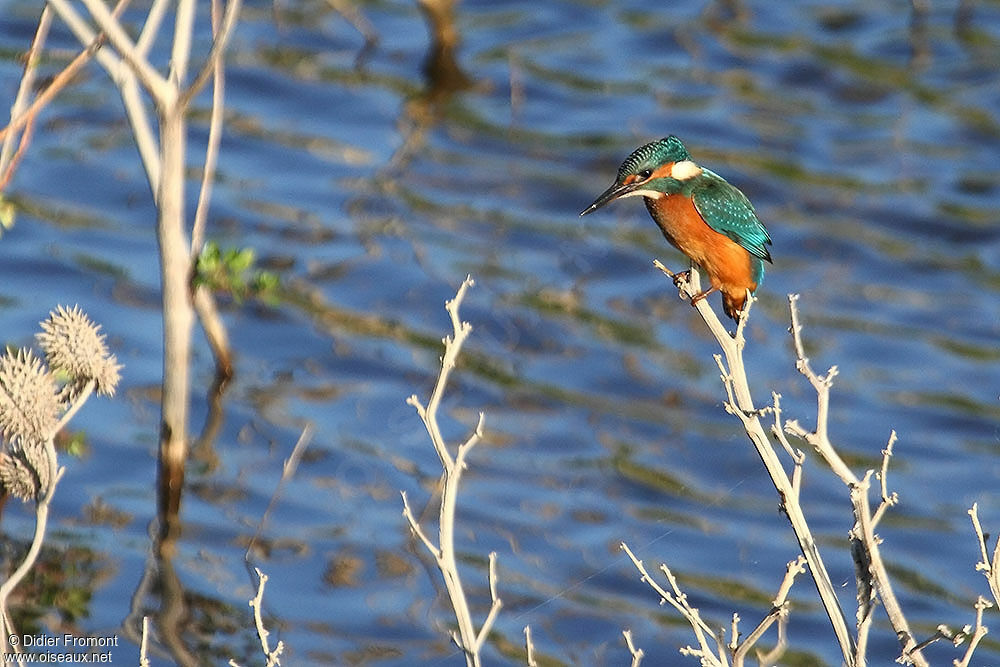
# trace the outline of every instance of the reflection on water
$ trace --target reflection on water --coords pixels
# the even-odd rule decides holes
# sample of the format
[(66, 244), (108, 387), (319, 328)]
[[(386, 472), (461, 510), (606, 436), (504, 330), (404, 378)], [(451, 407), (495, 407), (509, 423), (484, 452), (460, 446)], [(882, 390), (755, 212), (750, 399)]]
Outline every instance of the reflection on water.
[[(564, 664), (622, 664), (627, 657), (619, 632), (628, 627), (653, 664), (669, 664), (692, 638), (680, 618), (659, 606), (616, 547), (624, 538), (649, 565), (666, 560), (712, 626), (760, 619), (796, 546), (739, 424), (724, 412), (713, 346), (695, 315), (650, 263), (684, 268), (637, 203), (579, 220), (577, 213), (610, 181), (621, 158), (644, 141), (675, 132), (697, 158), (746, 191), (774, 237), (774, 262), (748, 330), (750, 383), (759, 403), (778, 390), (787, 416), (812, 423), (815, 397), (791, 366), (785, 294), (799, 292), (809, 354), (817, 371), (837, 363), (830, 430), (855, 468), (876, 465), (891, 428), (901, 435), (888, 479), (902, 499), (882, 523), (883, 551), (917, 635), (972, 622), (974, 597), (986, 591), (966, 510), (976, 500), (988, 531), (1000, 525), (996, 473), (1000, 265), (998, 77), (1000, 12), (990, 3), (830, 3), (482, 3), (451, 5), (454, 42), (415, 2), (357, 3), (369, 40), (325, 2), (249, 3), (229, 58), (229, 115), (209, 233), (223, 244), (253, 247), (288, 289), (280, 306), (226, 303), (237, 376), (219, 404), (194, 401), (192, 431), (212, 434), (189, 469), (189, 501), (172, 580), (198, 626), (176, 649), (160, 646), (155, 661), (248, 659), (256, 648), (245, 601), (254, 594), (241, 559), (306, 420), (317, 432), (261, 536), (254, 563), (269, 574), (266, 611), (293, 664), (460, 664), (445, 630), (452, 618), (437, 577), (400, 517), (399, 489), (425, 499), (439, 480), (438, 461), (405, 397), (430, 389), (448, 322), (441, 307), (468, 272), (478, 280), (462, 310), (474, 328), (443, 406), (445, 437), (460, 439), (484, 409), (487, 440), (474, 451), (460, 501), (458, 542), (464, 579), (477, 614), (489, 608), (485, 555), (497, 550), (503, 608), (485, 656), (488, 663), (518, 662), (527, 623), (542, 657)], [(94, 69), (47, 113), (10, 192), (19, 208), (17, 225), (0, 239), (2, 332), (15, 343), (43, 316), (37, 304), (77, 302), (103, 324), (126, 367), (124, 398), (79, 415), (91, 453), (67, 465), (48, 546), (65, 553), (64, 569), (95, 573), (84, 587), (41, 583), (74, 599), (19, 604), (21, 626), (95, 633), (135, 624), (131, 594), (144, 586), (153, 490), (160, 338), (152, 206), (112, 88)], [(845, 491), (812, 461), (805, 470), (804, 502), (849, 615), (854, 574), (844, 538), (851, 522)], [(793, 588), (789, 664), (839, 664), (838, 653), (808, 581)], [(31, 3), (6, 2), (0, 70), (5, 91), (14, 91), (37, 10)], [(869, 655), (873, 665), (894, 660), (897, 642), (879, 616)], [(193, 374), (204, 397), (212, 380), (212, 355), (200, 341)], [(11, 510), (2, 525), (12, 544), (30, 534), (31, 518)], [(936, 645), (927, 654), (934, 665), (955, 658), (954, 648)], [(996, 645), (983, 644), (976, 656), (996, 663)], [(195, 124), (192, 153), (205, 141), (205, 126)]]

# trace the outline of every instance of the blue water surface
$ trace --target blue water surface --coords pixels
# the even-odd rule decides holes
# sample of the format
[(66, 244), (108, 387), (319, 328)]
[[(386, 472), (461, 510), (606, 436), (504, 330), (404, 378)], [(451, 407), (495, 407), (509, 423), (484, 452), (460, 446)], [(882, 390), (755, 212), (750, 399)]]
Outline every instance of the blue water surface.
[[(779, 391), (785, 416), (814, 426), (816, 394), (794, 367), (786, 294), (798, 293), (807, 351), (818, 373), (836, 364), (829, 435), (857, 474), (878, 466), (891, 430), (899, 434), (887, 481), (900, 498), (877, 529), (897, 596), (917, 638), (974, 623), (976, 596), (989, 594), (967, 510), (976, 502), (987, 532), (1000, 531), (1000, 166), (1000, 7), (994, 2), (935, 2), (916, 15), (910, 2), (460, 2), (454, 10), (458, 49), (429, 68), (432, 38), (416, 2), (351, 2), (378, 39), (372, 44), (326, 1), (246, 2), (228, 54), (226, 119), (208, 234), (223, 247), (249, 247), (282, 281), (284, 297), (276, 304), (219, 297), (234, 349), (236, 374), (215, 411), (207, 400), (214, 362), (200, 332), (195, 337), (191, 415), (193, 446), (182, 510), (183, 535), (169, 567), (151, 558), (162, 351), (155, 211), (114, 83), (93, 63), (41, 115), (29, 150), (4, 196), (17, 205), (16, 224), (0, 238), (0, 330), (11, 345), (30, 345), (38, 324), (56, 304), (80, 304), (102, 327), (125, 369), (117, 397), (92, 399), (69, 427), (83, 438), (82, 454), (62, 456), (65, 467), (38, 573), (9, 604), (21, 631), (120, 636), (114, 664), (137, 664), (139, 620), (153, 618), (152, 664), (262, 664), (248, 601), (255, 591), (243, 558), (305, 424), (315, 433), (263, 526), (251, 563), (268, 574), (264, 618), (288, 665), (460, 665), (465, 660), (448, 638), (455, 621), (437, 569), (402, 517), (401, 490), (436, 537), (438, 459), (407, 397), (430, 395), (450, 322), (443, 306), (469, 273), (476, 279), (460, 311), (473, 328), (440, 408), (444, 436), (456, 447), (485, 412), (484, 440), (468, 455), (455, 533), (460, 571), (478, 623), (489, 609), (487, 554), (496, 551), (502, 609), (483, 651), (484, 664), (524, 664), (524, 627), (530, 624), (539, 664), (628, 665), (621, 631), (629, 627), (648, 664), (698, 664), (677, 650), (695, 641), (688, 624), (644, 583), (617, 545), (624, 539), (652, 570), (665, 561), (710, 626), (728, 630), (735, 611), (746, 635), (766, 613), (797, 543), (738, 419), (725, 413), (714, 339), (651, 261), (687, 268), (633, 199), (582, 219), (577, 214), (611, 183), (618, 164), (635, 146), (670, 133), (680, 135), (695, 158), (743, 189), (772, 233), (774, 259), (747, 328), (746, 364), (758, 406)], [(806, 454), (802, 501), (849, 620), (855, 615), (855, 576), (846, 536), (853, 523), (847, 489), (803, 443)], [(839, 665), (840, 652), (807, 574), (792, 589), (785, 664)], [(4, 0), (0, 2), (0, 100), (13, 101), (40, 3)], [(34, 528), (31, 510), (9, 500), (3, 514), (4, 569), (22, 557)], [(206, 92), (193, 108), (188, 203), (194, 210), (211, 100)], [(870, 639), (869, 664), (893, 664), (900, 647), (880, 607)], [(70, 33), (56, 20), (44, 72), (52, 75), (79, 49)], [(965, 650), (940, 641), (925, 652), (932, 664), (948, 664)], [(1000, 650), (990, 634), (970, 664), (1000, 664)], [(206, 6), (199, 6), (198, 53), (210, 45)], [(132, 30), (141, 26), (149, 3), (138, 2), (125, 12)], [(170, 599), (182, 610), (179, 631), (162, 622)], [(166, 64), (166, 32), (153, 51)]]

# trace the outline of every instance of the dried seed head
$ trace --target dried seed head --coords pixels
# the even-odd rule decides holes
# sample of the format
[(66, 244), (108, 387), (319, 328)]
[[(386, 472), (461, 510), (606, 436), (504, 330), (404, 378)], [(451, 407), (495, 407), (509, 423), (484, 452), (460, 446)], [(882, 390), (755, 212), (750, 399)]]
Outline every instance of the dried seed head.
[(0, 485), (5, 491), (24, 501), (39, 497), (48, 486), (50, 478), (50, 465), (44, 446), (34, 441), (25, 441), (21, 446), (15, 447), (11, 453), (0, 453)]
[(72, 401), (90, 380), (94, 380), (96, 393), (112, 396), (120, 377), (120, 367), (115, 356), (110, 353), (105, 343), (105, 336), (100, 333), (100, 325), (94, 324), (78, 306), (68, 309), (59, 305), (41, 325), (43, 331), (35, 335), (50, 367), (67, 372), (72, 378), (67, 386), (68, 398)]
[(13, 445), (29, 442), (43, 442), (52, 437), (63, 407), (59, 397), (59, 389), (52, 375), (39, 358), (26, 348), (13, 353), (9, 352), (0, 357), (0, 434)]
[(6, 493), (25, 501), (36, 497), (39, 488), (38, 481), (30, 467), (25, 463), (21, 457), (17, 457), (0, 452), (0, 485)]

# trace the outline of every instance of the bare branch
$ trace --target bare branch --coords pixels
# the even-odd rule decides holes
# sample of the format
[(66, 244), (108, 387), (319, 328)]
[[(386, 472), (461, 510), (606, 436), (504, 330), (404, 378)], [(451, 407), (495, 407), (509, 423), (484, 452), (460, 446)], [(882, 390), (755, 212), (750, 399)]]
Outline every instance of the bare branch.
[(140, 646), (139, 667), (150, 667), (150, 663), (148, 657), (148, 616), (143, 616), (142, 621), (141, 641)]
[(795, 433), (810, 443), (847, 486), (858, 482), (857, 476), (853, 473), (833, 447), (828, 437), (829, 396), (833, 378), (838, 374), (837, 366), (832, 366), (824, 376), (818, 376), (812, 369), (808, 359), (805, 355), (801, 335), (802, 327), (800, 323), (797, 306), (799, 295), (791, 293), (788, 297), (791, 323), (790, 329), (796, 354), (796, 367), (802, 375), (806, 377), (817, 393), (817, 413), (815, 430), (810, 434), (800, 427)]
[(498, 597), (497, 590), (497, 581), (496, 566), (497, 556), (496, 552), (489, 553), (489, 585), (492, 604), (487, 616), (482, 625), (477, 635), (474, 650), (477, 655), (479, 653), (487, 638), (503, 605), (502, 600)]
[[(221, 52), (209, 55), (209, 62), (213, 63), (212, 73), (213, 77), (212, 105), (210, 116), (208, 136), (200, 190), (195, 212), (191, 235), (191, 256), (198, 256), (201, 252), (204, 240), (209, 204), (214, 183), (222, 131), (225, 102), (225, 76), (224, 59)], [(220, 0), (212, 0), (212, 29), (217, 38), (221, 29), (220, 25), (221, 21), (218, 15), (218, 4)]]
[(868, 573), (880, 598), (904, 653), (916, 666), (921, 667), (928, 664), (920, 653), (920, 648), (916, 643), (901, 607), (894, 593), (886, 567), (880, 553), (880, 539), (874, 534), (874, 524), (868, 498), (871, 477), (874, 473), (869, 469), (862, 480), (852, 486), (850, 495), (855, 515), (856, 523), (851, 535), (859, 541), (868, 559)]
[(881, 469), (877, 476), (880, 482), (881, 494), (881, 501), (875, 512), (872, 522), (873, 526), (877, 526), (887, 509), (892, 506), (898, 504), (898, 494), (895, 492), (889, 493), (887, 486), (888, 467), (889, 461), (893, 453), (893, 447), (897, 439), (896, 431), (892, 430), (890, 434), (886, 448), (882, 450), (883, 457)]
[[(983, 625), (983, 614), (984, 610), (993, 606), (991, 602), (980, 595), (975, 605), (976, 613), (976, 621), (974, 630), (965, 653), (961, 659), (957, 659), (953, 661), (954, 667), (966, 667), (970, 664), (973, 654), (982, 638), (988, 633), (988, 628)], [(958, 645), (960, 641), (956, 640), (954, 644)]]
[[(131, 39), (117, 20), (100, 0), (82, 0), (92, 17), (118, 53), (117, 57), (98, 54), (98, 57), (109, 71), (117, 70), (119, 57), (133, 70), (143, 84), (158, 103), (167, 103), (170, 99), (170, 87), (166, 79), (139, 53)], [(48, 0), (49, 5), (56, 11), (82, 44), (90, 44), (96, 37), (96, 33), (66, 0)]]
[(631, 663), (631, 667), (639, 667), (640, 664), (644, 656), (644, 653), (642, 649), (636, 647), (633, 641), (632, 634), (630, 628), (622, 631), (626, 646), (629, 651), (632, 658)]
[(223, 54), (234, 29), (241, 6), (241, 0), (229, 0), (220, 26), (216, 31), (215, 37), (212, 46), (206, 59), (194, 80), (181, 94), (178, 101), (181, 107), (186, 107), (197, 93), (201, 90), (213, 73), (217, 73), (222, 64)]
[[(736, 624), (734, 619), (733, 638), (733, 660), (735, 665), (743, 664), (746, 655), (768, 629), (777, 621), (784, 622), (788, 614), (788, 605), (787, 596), (797, 575), (805, 572), (806, 559), (801, 555), (786, 565), (786, 571), (772, 604), (772, 608), (751, 633), (741, 642), (737, 644)], [(784, 652), (784, 646), (781, 640), (785, 635), (781, 624), (779, 624), (779, 644), (781, 652), (776, 653), (778, 647), (771, 651), (769, 661), (773, 662)]]
[(537, 662), (534, 656), (534, 647), (532, 639), (530, 625), (526, 625), (524, 628), (526, 656), (526, 663), (527, 667), (537, 667)]
[[(713, 630), (701, 619), (699, 612), (688, 603), (687, 597), (680, 589), (675, 577), (666, 565), (660, 565), (662, 570), (672, 588), (672, 593), (666, 590), (650, 576), (642, 561), (637, 558), (625, 542), (620, 542), (620, 548), (626, 553), (640, 575), (640, 581), (647, 584), (659, 595), (661, 604), (665, 602), (671, 604), (688, 622), (691, 626), (698, 643), (699, 648), (685, 647), (682, 652), (702, 658), (703, 664), (713, 667), (718, 667), (726, 665), (725, 661), (719, 660), (718, 655), (723, 654), (724, 644)], [(712, 638), (716, 646), (714, 651), (708, 640), (708, 636)]]
[(471, 325), (461, 321), (458, 314), (459, 308), (468, 288), (475, 284), (471, 276), (467, 276), (454, 297), (445, 304), (452, 323), (453, 334), (444, 338), (445, 351), (442, 357), (441, 370), (427, 406), (423, 406), (414, 394), (406, 402), (415, 407), (425, 426), (445, 470), (448, 471), (455, 465), (448, 451), (438, 425), (436, 415), (446, 385), (451, 372), (455, 366), (458, 355), (465, 340), (471, 331)]
[[(258, 578), (258, 586), (256, 594), (249, 602), (249, 606), (253, 609), (255, 626), (262, 652), (266, 660), (266, 667), (274, 667), (280, 664), (280, 656), (284, 650), (284, 642), (279, 640), (274, 649), (270, 649), (268, 638), (270, 632), (266, 629), (262, 617), (262, 607), (264, 588), (269, 577), (259, 569), (254, 568)], [(230, 664), (236, 665), (231, 659)]]
[(423, 543), (436, 560), (440, 560), (440, 551), (427, 536), (414, 516), (408, 502), (408, 499), (405, 491), (400, 491), (403, 503), (403, 514), (413, 532)]
[[(476, 631), (458, 570), (454, 542), (458, 491), (467, 455), (481, 439), (483, 432), (484, 414), (480, 413), (476, 428), (463, 444), (459, 445), (454, 459), (449, 452), (438, 425), (437, 412), (450, 372), (455, 366), (458, 354), (471, 329), (470, 325), (460, 319), (459, 308), (468, 288), (474, 284), (470, 275), (462, 284), (453, 299), (445, 302), (452, 324), (453, 334), (443, 339), (445, 348), (437, 381), (426, 407), (414, 394), (407, 399), (423, 422), (444, 470), (438, 531), (438, 546), (434, 545), (413, 516), (405, 492), (402, 492), (404, 515), (412, 530), (434, 556), (444, 581), (458, 625), (458, 632), (452, 632), (452, 639), (465, 655), (468, 667), (479, 667), (481, 650), (502, 606), (502, 602), (497, 593), (496, 553), (491, 553), (489, 560), (489, 586), (492, 603), (490, 610), (480, 629)], [(526, 629), (526, 638), (529, 654), (529, 664), (532, 660), (530, 640)]]
[[(727, 395), (727, 410), (739, 417), (775, 487), (803, 554), (825, 610), (832, 626), (846, 664), (853, 667), (856, 659), (854, 642), (819, 550), (798, 500), (798, 481), (794, 482), (790, 479), (769, 440), (761, 422), (761, 413), (754, 406), (742, 358), (743, 344), (742, 329), (738, 326), (736, 338), (730, 336), (705, 298), (695, 303), (698, 311), (721, 347), (725, 357), (725, 365), (718, 361)], [(681, 295), (690, 298), (700, 291), (700, 279), (697, 267), (692, 265), (686, 276), (672, 273), (656, 260), (653, 265), (673, 279)], [(830, 453), (824, 454), (835, 468), (839, 467), (850, 478), (854, 476), (829, 446)], [(792, 328), (797, 337), (798, 324), (793, 298)], [(745, 308), (739, 325), (745, 327), (749, 311)], [(801, 350), (801, 340), (797, 338), (797, 349)], [(835, 374), (832, 370), (827, 379)]]
[(982, 559), (976, 565), (976, 571), (982, 571), (987, 580), (995, 602), (1000, 606), (1000, 538), (998, 538), (991, 557), (988, 554), (987, 538), (982, 528), (978, 514), (978, 504), (974, 503), (972, 507), (968, 512), (970, 516), (976, 533)]

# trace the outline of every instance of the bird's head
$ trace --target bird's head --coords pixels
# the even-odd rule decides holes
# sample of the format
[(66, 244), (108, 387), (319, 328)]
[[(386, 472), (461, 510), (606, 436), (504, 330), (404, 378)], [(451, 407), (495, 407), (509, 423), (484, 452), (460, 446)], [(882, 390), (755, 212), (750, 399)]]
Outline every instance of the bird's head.
[(644, 145), (638, 148), (620, 165), (615, 182), (579, 215), (586, 215), (617, 199), (632, 196), (641, 196), (657, 199), (667, 194), (676, 194), (682, 186), (683, 182), (701, 174), (701, 168), (691, 161), (691, 157), (681, 141), (673, 135)]

